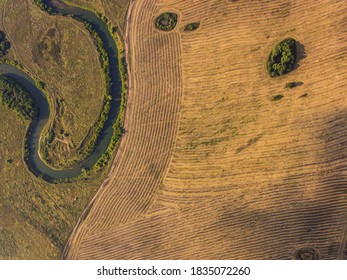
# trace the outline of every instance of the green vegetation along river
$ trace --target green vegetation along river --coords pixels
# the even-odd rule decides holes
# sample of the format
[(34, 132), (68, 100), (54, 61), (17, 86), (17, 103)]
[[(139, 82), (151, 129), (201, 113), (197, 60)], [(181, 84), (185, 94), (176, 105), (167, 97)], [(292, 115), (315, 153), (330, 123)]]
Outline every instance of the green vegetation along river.
[(106, 151), (111, 141), (114, 131), (113, 126), (117, 118), (121, 102), (122, 86), (120, 76), (118, 61), (118, 50), (115, 42), (108, 28), (107, 24), (97, 17), (93, 12), (79, 8), (69, 6), (59, 1), (56, 0), (52, 1), (46, 1), (54, 11), (65, 15), (69, 15), (82, 20), (90, 24), (100, 37), (109, 60), (109, 72), (112, 83), (111, 88), (111, 108), (106, 122), (99, 135), (95, 149), (88, 157), (73, 168), (62, 170), (53, 169), (44, 162), (39, 155), (40, 136), (44, 127), (45, 127), (49, 118), (50, 110), (46, 95), (36, 87), (35, 81), (25, 73), (13, 66), (6, 64), (0, 65), (0, 74), (6, 74), (13, 78), (21, 84), (32, 94), (39, 109), (38, 119), (34, 120), (30, 127), (31, 132), (28, 136), (27, 142), (29, 146), (29, 155), (27, 162), (29, 170), (37, 176), (41, 176), (47, 179), (54, 179), (71, 178), (79, 176), (84, 170), (91, 168)]

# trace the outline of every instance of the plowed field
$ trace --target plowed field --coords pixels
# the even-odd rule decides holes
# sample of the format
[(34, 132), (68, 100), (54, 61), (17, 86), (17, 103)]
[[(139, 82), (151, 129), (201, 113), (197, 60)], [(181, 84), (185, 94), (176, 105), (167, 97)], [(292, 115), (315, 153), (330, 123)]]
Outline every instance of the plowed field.
[[(65, 257), (76, 259), (292, 259), (300, 248), (313, 248), (322, 259), (346, 259), (347, 177), (347, 142), (346, 51), (347, 25), (345, 0), (304, 1), (204, 0), (143, 0), (132, 2), (128, 15), (127, 34), (131, 85), (126, 120), (126, 132), (109, 176), (90, 205), (89, 212), (84, 221), (77, 226), (66, 248)], [(274, 46), (287, 37), (294, 37), (300, 44), (300, 61), (296, 70), (280, 78), (270, 78), (266, 70), (267, 57)], [(179, 17), (177, 27), (171, 32), (156, 31), (154, 23), (156, 16), (165, 11), (176, 12)], [(184, 32), (184, 26), (192, 22), (200, 22), (200, 28), (191, 32)], [(300, 86), (290, 89), (284, 88), (288, 82), (300, 82)], [(283, 99), (275, 101), (272, 97), (283, 94)]]

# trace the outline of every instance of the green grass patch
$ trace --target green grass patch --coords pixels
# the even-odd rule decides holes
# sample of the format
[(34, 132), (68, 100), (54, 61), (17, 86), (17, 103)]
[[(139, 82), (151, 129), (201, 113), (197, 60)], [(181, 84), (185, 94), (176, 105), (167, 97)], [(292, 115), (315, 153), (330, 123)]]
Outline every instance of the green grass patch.
[(155, 25), (157, 29), (164, 31), (171, 31), (176, 27), (178, 18), (177, 14), (176, 14), (172, 12), (167, 12), (158, 16), (155, 22)]
[(271, 77), (275, 77), (283, 75), (288, 73), (292, 71), (297, 60), (296, 55), (296, 45), (297, 43), (295, 39), (291, 38), (287, 38), (278, 44), (271, 52), (269, 56), (267, 66), (268, 72)]

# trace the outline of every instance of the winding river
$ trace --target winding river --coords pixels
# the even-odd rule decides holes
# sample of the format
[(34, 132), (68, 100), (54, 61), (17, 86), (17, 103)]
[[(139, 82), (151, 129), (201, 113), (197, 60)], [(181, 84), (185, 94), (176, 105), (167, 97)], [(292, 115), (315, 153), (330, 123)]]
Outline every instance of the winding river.
[(31, 93), (39, 108), (39, 113), (38, 117), (31, 125), (31, 134), (28, 138), (29, 148), (30, 152), (28, 162), (28, 169), (37, 176), (41, 176), (46, 179), (50, 178), (57, 179), (78, 177), (81, 174), (83, 169), (87, 169), (92, 167), (107, 149), (110, 143), (113, 133), (113, 125), (117, 117), (121, 100), (121, 84), (118, 66), (118, 52), (116, 44), (105, 23), (96, 16), (93, 12), (75, 7), (69, 6), (57, 0), (47, 1), (54, 10), (60, 13), (77, 17), (91, 24), (93, 28), (99, 35), (102, 40), (110, 62), (110, 74), (112, 82), (111, 95), (112, 95), (111, 108), (107, 121), (99, 136), (95, 150), (83, 161), (73, 168), (61, 170), (54, 169), (43, 162), (39, 155), (39, 148), (40, 136), (44, 127), (45, 127), (49, 118), (50, 110), (48, 101), (44, 93), (37, 88), (34, 80), (24, 72), (11, 65), (3, 64), (0, 65), (0, 74), (6, 74), (16, 80), (26, 88)]

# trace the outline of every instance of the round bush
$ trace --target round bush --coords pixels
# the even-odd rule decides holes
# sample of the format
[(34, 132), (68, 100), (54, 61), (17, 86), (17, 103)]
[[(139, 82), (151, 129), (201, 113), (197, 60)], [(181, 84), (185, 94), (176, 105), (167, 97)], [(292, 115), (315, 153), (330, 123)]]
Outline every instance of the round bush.
[(195, 23), (190, 23), (185, 26), (184, 31), (193, 31), (199, 28), (200, 24), (199, 22), (193, 22)]
[(155, 22), (155, 25), (157, 29), (164, 31), (171, 31), (176, 27), (177, 23), (178, 15), (172, 12), (167, 12), (158, 16)]
[(295, 39), (291, 38), (287, 38), (278, 44), (271, 52), (269, 56), (267, 65), (268, 71), (271, 77), (275, 77), (283, 75), (288, 73), (293, 70), (296, 60), (296, 43)]

